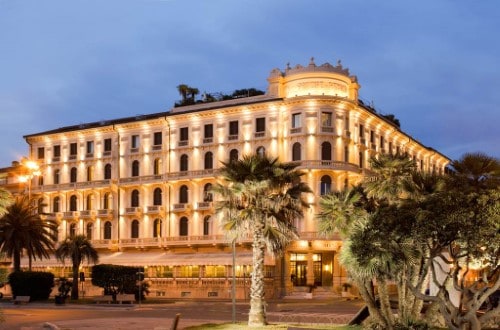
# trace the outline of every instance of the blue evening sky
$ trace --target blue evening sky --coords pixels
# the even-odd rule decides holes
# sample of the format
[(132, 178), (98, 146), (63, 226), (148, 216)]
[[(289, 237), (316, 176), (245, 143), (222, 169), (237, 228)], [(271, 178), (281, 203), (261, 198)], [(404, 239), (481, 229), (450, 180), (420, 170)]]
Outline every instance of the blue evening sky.
[(166, 111), (180, 98), (175, 86), (184, 83), (207, 92), (231, 92), (235, 89), (253, 87), (266, 90), (268, 73), (274, 68), (284, 69), (286, 63), (307, 65), (313, 55), (317, 64), (342, 62), (359, 79), (361, 99), (373, 103), (379, 112), (395, 114), (401, 121), (402, 129), (424, 144), (434, 148), (452, 159), (456, 159), (466, 152), (482, 151), (500, 158), (500, 2), (496, 0), (469, 1), (455, 0), (421, 0), (417, 1), (385, 0), (204, 0), (0, 0), (0, 168), (27, 154), (28, 146), (22, 136), (75, 124)]

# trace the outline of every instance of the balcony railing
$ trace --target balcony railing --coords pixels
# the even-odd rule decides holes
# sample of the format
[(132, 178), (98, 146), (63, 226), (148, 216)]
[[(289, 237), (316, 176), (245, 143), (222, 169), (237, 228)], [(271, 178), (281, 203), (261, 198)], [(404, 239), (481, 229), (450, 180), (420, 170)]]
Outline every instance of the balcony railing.
[(63, 218), (70, 219), (74, 219), (79, 217), (80, 212), (76, 211), (66, 211), (68, 212), (63, 212)]
[(84, 210), (80, 211), (80, 217), (85, 218), (94, 218), (96, 215), (96, 211), (94, 210)]
[(197, 205), (197, 209), (200, 210), (207, 210), (212, 208), (212, 202), (198, 202)]
[(109, 209), (99, 209), (97, 212), (97, 216), (100, 217), (109, 217), (113, 216), (113, 210)]
[(140, 207), (129, 207), (125, 208), (125, 214), (132, 215), (134, 215), (142, 213), (142, 208)]
[(178, 203), (173, 205), (173, 211), (176, 212), (183, 212), (187, 211), (191, 209), (191, 205), (187, 203)]
[(157, 205), (153, 205), (151, 206), (147, 206), (146, 208), (146, 212), (149, 213), (157, 213), (164, 212), (164, 207), (162, 206)]
[(314, 169), (321, 169), (340, 170), (345, 171), (360, 172), (360, 168), (355, 164), (338, 161), (324, 160), (312, 160), (308, 161), (297, 161), (293, 163), (299, 163), (299, 168)]

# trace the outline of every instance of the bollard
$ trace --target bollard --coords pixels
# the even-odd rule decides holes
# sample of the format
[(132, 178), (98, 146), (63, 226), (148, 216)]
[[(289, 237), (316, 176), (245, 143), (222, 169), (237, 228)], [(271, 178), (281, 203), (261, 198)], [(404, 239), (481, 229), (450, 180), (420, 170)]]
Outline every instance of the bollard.
[(181, 314), (179, 313), (177, 313), (173, 322), (170, 330), (177, 330), (178, 325)]

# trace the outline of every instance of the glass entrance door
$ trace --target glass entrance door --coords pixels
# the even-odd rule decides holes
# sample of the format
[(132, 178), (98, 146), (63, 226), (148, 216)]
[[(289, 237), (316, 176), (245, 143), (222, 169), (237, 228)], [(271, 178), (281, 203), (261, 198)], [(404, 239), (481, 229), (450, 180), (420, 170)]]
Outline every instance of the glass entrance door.
[(295, 273), (296, 275), (294, 283), (294, 286), (306, 286), (307, 282), (307, 261), (297, 261), (296, 264), (296, 271)]

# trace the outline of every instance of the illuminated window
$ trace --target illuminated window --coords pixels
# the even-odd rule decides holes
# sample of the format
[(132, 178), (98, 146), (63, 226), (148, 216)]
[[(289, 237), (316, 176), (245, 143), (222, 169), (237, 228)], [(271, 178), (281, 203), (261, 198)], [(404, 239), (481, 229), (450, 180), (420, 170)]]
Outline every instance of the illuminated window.
[(205, 235), (206, 236), (211, 234), (211, 217), (209, 216), (205, 216), (203, 222), (203, 235)]
[(153, 227), (153, 237), (158, 238), (156, 237), (161, 237), (162, 225), (162, 220), (157, 218), (157, 219), (154, 220)]
[(224, 266), (216, 266), (209, 265), (205, 266), (205, 272), (204, 277), (211, 278), (221, 278), (226, 277), (226, 267)]
[(177, 277), (186, 278), (199, 278), (199, 266), (180, 266), (179, 269), (179, 273), (178, 271)]
[(89, 194), (86, 199), (86, 210), (92, 210), (93, 208), (93, 204), (94, 196), (91, 194)]
[(161, 164), (161, 160), (160, 158), (156, 158), (154, 161), (153, 166), (153, 173), (154, 175), (158, 175), (160, 174)]
[(256, 151), (257, 155), (260, 157), (264, 157), (265, 155), (266, 150), (265, 149), (263, 146), (259, 146)]
[(137, 220), (133, 220), (131, 224), (131, 238), (138, 238), (139, 236), (139, 221)]
[(133, 190), (131, 194), (131, 207), (138, 207), (139, 205), (139, 191), (137, 190)]
[(212, 187), (212, 184), (210, 183), (206, 183), (204, 187), (204, 192), (203, 201), (205, 202), (209, 202), (213, 201), (213, 195), (211, 191)]
[(71, 223), (69, 229), (69, 236), (72, 238), (76, 236), (77, 230), (77, 225), (75, 223)]
[(86, 146), (86, 151), (87, 155), (92, 155), (94, 152), (94, 142), (92, 141), (87, 141)]
[(321, 126), (324, 127), (332, 127), (333, 125), (333, 121), (332, 119), (333, 117), (331, 112), (322, 112), (321, 115)]

